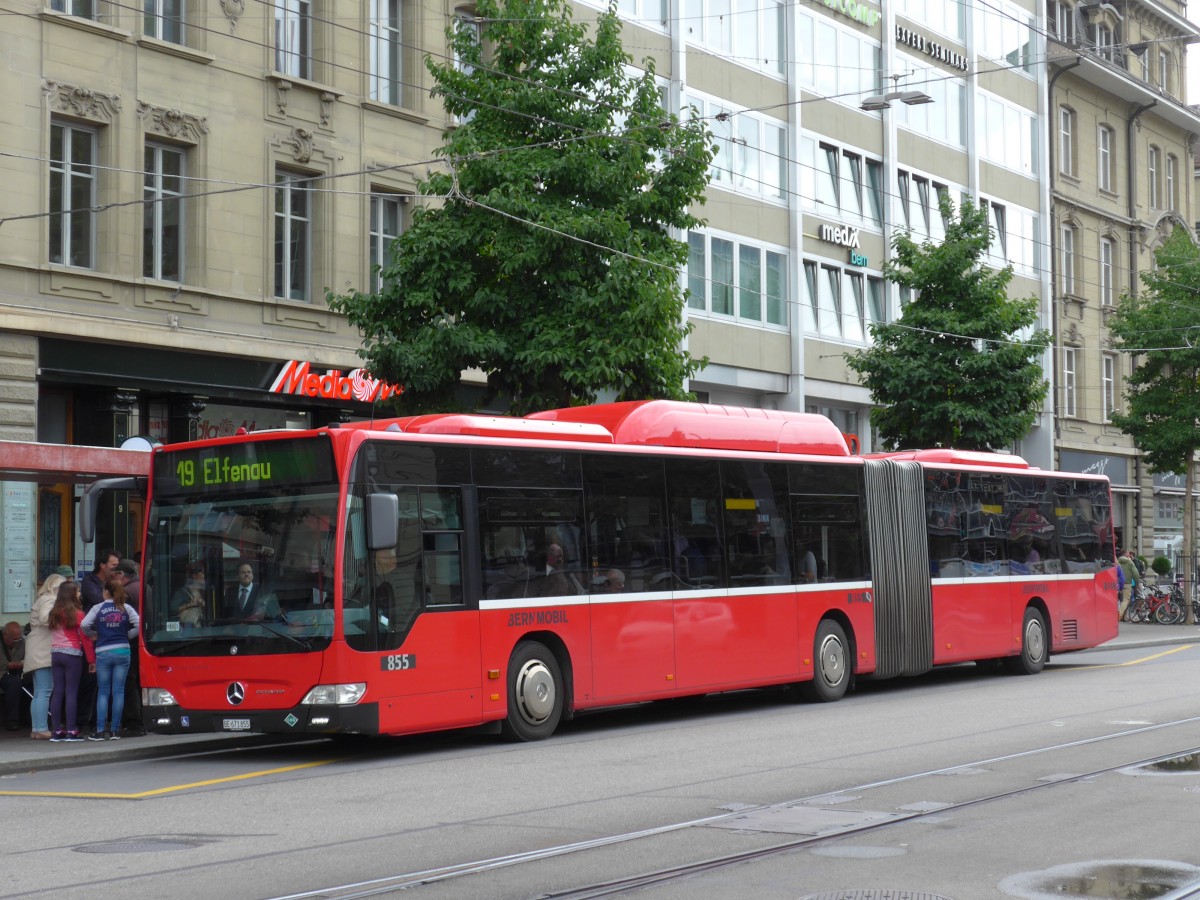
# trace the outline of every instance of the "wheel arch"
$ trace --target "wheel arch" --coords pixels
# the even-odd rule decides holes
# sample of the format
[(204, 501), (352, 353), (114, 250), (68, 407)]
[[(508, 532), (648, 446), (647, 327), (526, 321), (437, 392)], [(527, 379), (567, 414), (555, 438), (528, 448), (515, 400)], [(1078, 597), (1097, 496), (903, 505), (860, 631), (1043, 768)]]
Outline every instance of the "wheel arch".
[(521, 635), (514, 643), (509, 654), (510, 659), (518, 646), (526, 642), (534, 642), (542, 644), (554, 655), (563, 679), (563, 706), (562, 719), (566, 721), (573, 718), (574, 710), (574, 675), (571, 654), (562, 638), (552, 631), (532, 631)]

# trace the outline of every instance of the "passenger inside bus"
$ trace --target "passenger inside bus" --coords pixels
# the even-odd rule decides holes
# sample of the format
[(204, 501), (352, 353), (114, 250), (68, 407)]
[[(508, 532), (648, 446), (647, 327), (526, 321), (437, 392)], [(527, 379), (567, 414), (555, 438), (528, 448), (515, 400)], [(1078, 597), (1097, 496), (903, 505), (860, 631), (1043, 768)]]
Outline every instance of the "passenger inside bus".
[(185, 584), (172, 595), (171, 610), (183, 628), (199, 627), (204, 623), (205, 597), (205, 572), (203, 563), (196, 561), (187, 564), (185, 571)]

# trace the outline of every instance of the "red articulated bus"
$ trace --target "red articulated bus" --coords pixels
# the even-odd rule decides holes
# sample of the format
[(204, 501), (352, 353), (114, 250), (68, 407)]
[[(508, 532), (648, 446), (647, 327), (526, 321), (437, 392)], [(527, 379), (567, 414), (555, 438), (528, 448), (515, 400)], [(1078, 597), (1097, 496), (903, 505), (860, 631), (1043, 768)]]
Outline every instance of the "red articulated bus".
[(1111, 503), (1106, 479), (1036, 470), (1014, 456), (936, 450), (854, 457), (833, 423), (818, 415), (650, 400), (557, 410), (520, 418), (449, 414), (390, 419), (300, 432), (257, 433), (156, 449), (148, 498), (141, 656), (145, 726), (164, 733), (239, 731), (297, 734), (400, 734), (496, 723), (515, 740), (542, 739), (578, 710), (774, 685), (795, 685), (799, 695), (826, 702), (842, 698), (856, 677), (915, 675), (947, 662), (1002, 660), (1017, 672), (1036, 673), (1051, 654), (1095, 646), (1117, 635)]

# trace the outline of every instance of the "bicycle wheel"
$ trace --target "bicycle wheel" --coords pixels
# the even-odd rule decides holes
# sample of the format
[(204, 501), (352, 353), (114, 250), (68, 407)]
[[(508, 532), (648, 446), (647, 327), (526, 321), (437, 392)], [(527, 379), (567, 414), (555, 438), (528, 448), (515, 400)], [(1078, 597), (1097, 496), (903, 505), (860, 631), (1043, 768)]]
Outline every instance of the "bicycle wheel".
[(1155, 621), (1164, 625), (1171, 625), (1176, 624), (1180, 621), (1183, 614), (1182, 608), (1173, 600), (1168, 600), (1156, 608), (1154, 615)]
[(1147, 601), (1143, 598), (1138, 598), (1130, 603), (1126, 611), (1126, 621), (1133, 623), (1138, 623), (1148, 621), (1149, 607)]

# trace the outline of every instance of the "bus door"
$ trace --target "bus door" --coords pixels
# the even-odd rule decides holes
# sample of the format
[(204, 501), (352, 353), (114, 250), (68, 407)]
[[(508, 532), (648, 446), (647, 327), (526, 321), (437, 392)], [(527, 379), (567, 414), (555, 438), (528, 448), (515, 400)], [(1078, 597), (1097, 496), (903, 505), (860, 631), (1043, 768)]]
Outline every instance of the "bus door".
[[(389, 485), (400, 501), (397, 546), (368, 552), (363, 534), (361, 500), (352, 498), (344, 566), (343, 625), (346, 643), (359, 658), (352, 664), (364, 666), (372, 701), (379, 703), (381, 731), (404, 731), (407, 723), (419, 723), (422, 729), (477, 721), (480, 711), (479, 622), (477, 609), (470, 608), (464, 584), (464, 531), (463, 489), (459, 487), (408, 485)], [(373, 488), (376, 492), (385, 486), (376, 483)]]

